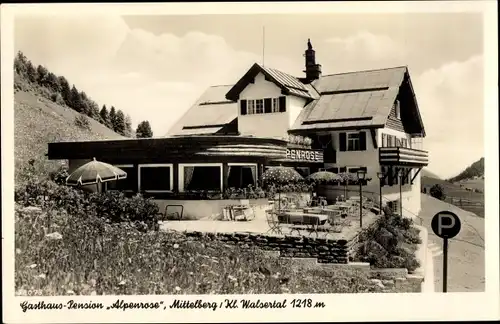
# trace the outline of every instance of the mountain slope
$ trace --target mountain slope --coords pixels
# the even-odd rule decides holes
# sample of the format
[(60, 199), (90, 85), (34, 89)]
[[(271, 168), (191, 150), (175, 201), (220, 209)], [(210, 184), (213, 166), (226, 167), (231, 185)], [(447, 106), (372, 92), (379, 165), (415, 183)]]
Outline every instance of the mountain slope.
[(437, 179), (441, 179), (441, 178), (432, 172), (425, 168), (424, 167), (421, 171), (421, 177), (424, 177)]
[(120, 139), (125, 138), (96, 121), (88, 118), (90, 125), (90, 130), (83, 129), (75, 125), (74, 121), (76, 116), (82, 116), (81, 114), (67, 107), (62, 106), (42, 97), (33, 91), (16, 91), (14, 97), (14, 127), (15, 177), (16, 181), (22, 181), (20, 174), (23, 168), (28, 165), (29, 160), (34, 160), (34, 164), (37, 174), (46, 175), (57, 168), (60, 162), (56, 161), (49, 161), (46, 156), (48, 143), (58, 141), (90, 140), (111, 139)]
[(450, 178), (450, 181), (455, 182), (463, 180), (472, 179), (475, 177), (479, 177), (484, 176), (484, 157), (480, 158), (480, 159), (469, 166), (463, 171), (461, 173), (454, 177)]

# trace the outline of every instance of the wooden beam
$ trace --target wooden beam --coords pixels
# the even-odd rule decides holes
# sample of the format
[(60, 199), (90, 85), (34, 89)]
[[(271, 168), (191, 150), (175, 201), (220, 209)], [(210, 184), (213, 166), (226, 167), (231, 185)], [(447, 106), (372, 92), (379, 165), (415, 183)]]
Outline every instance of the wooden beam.
[(376, 134), (375, 129), (370, 129), (371, 136), (372, 138), (372, 142), (375, 149), (377, 149), (378, 148)]
[(412, 186), (414, 181), (414, 180), (418, 174), (419, 174), (422, 169), (423, 168), (419, 168), (418, 170), (412, 178), (411, 181)]

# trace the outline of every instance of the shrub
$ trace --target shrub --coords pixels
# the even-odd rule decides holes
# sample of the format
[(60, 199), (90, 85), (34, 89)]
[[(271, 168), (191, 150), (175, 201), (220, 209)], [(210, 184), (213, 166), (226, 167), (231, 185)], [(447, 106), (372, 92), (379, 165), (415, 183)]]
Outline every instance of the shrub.
[(422, 242), (419, 235), (419, 230), (413, 227), (413, 222), (410, 218), (405, 218), (393, 213), (388, 210), (385, 215), (376, 220), (374, 225), (364, 230), (360, 233), (358, 249), (355, 257), (362, 262), (369, 262), (374, 268), (406, 268), (409, 272), (413, 271), (420, 266), (418, 261), (415, 256), (416, 246)]
[(63, 98), (60, 93), (56, 92), (58, 93), (52, 93), (51, 96), (50, 95), (52, 101), (58, 104), (63, 105), (65, 104), (65, 102)]
[(61, 185), (65, 185), (66, 183), (66, 179), (70, 176), (66, 167), (61, 167), (59, 170), (52, 172), (49, 175), (51, 180), (55, 182), (56, 184)]
[(34, 206), (51, 209), (61, 209), (72, 215), (84, 217), (94, 216), (108, 219), (112, 222), (131, 222), (138, 228), (157, 229), (159, 208), (151, 199), (147, 199), (139, 195), (129, 198), (125, 197), (123, 193), (113, 191), (102, 193), (89, 193), (77, 188), (63, 185), (59, 185), (55, 182), (50, 180), (40, 180), (34, 179), (27, 182), (25, 186), (16, 188), (15, 193), (15, 201), (22, 206)]
[(86, 130), (90, 130), (91, 128), (90, 122), (87, 117), (82, 115), (77, 115), (79, 116), (76, 116), (74, 121), (75, 125), (81, 128)]
[(434, 184), (430, 189), (430, 195), (435, 198), (441, 200), (445, 200), (446, 196), (444, 189), (441, 185), (437, 184)]

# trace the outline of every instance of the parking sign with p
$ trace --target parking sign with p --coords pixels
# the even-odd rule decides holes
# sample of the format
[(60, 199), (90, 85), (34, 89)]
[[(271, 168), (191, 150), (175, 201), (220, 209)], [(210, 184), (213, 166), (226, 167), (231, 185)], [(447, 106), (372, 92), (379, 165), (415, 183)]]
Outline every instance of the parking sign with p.
[(439, 237), (443, 239), (443, 292), (447, 292), (447, 286), (448, 250), (448, 239), (455, 237), (459, 233), (461, 228), (461, 224), (460, 220), (457, 215), (449, 211), (441, 211), (432, 218), (431, 225), (433, 232)]
[(461, 224), (460, 220), (457, 215), (449, 211), (441, 211), (434, 216), (431, 222), (431, 226), (434, 233), (438, 236), (444, 239), (454, 238), (459, 233), (461, 228)]

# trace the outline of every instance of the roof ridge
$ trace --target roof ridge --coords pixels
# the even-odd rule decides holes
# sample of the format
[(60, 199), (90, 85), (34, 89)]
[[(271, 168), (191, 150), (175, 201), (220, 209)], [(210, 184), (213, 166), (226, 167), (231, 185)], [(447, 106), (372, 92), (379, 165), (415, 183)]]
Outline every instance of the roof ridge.
[(408, 65), (402, 65), (400, 66), (390, 67), (386, 68), (382, 68), (370, 69), (354, 71), (345, 72), (329, 74), (322, 75), (321, 77), (330, 76), (340, 75), (345, 74), (349, 74), (366, 72), (377, 71), (381, 71), (393, 69), (402, 68), (408, 68)]

